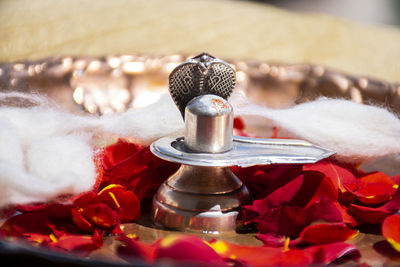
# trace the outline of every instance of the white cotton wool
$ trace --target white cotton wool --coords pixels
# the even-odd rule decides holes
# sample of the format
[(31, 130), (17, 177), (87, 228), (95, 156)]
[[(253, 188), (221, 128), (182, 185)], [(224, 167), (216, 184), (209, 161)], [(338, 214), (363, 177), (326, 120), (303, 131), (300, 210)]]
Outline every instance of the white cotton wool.
[(17, 130), (13, 126), (11, 122), (5, 117), (1, 115), (0, 120), (0, 161), (7, 162), (14, 165), (17, 168), (23, 168), (24, 164), (23, 153), (22, 148)]
[(90, 190), (95, 183), (96, 175), (93, 157), (93, 137), (107, 133), (115, 136), (129, 138), (140, 145), (148, 145), (154, 140), (163, 136), (177, 133), (183, 126), (183, 121), (173, 102), (168, 95), (162, 97), (160, 101), (143, 109), (131, 109), (124, 113), (100, 117), (84, 115), (75, 115), (59, 109), (45, 98), (37, 95), (28, 95), (17, 93), (0, 93), (0, 102), (9, 98), (18, 99), (19, 102), (28, 102), (34, 106), (24, 108), (4, 106), (0, 106), (0, 207), (12, 204), (18, 204), (49, 201), (63, 194), (78, 194)]
[(101, 119), (102, 126), (104, 131), (114, 134), (118, 136), (128, 138), (137, 144), (146, 146), (150, 145), (153, 141), (165, 136), (177, 134), (183, 134), (184, 123), (180, 113), (169, 94), (165, 94), (160, 97), (160, 100), (153, 104), (143, 108), (137, 109), (130, 109), (124, 113), (120, 114), (105, 115)]
[(63, 180), (56, 181), (58, 183), (52, 183), (44, 181), (20, 168), (16, 168), (16, 166), (8, 162), (0, 161), (0, 206), (3, 207), (12, 204), (23, 204), (27, 203), (48, 201), (66, 191), (72, 186)]
[(45, 98), (40, 96), (16, 93), (0, 93), (0, 100), (8, 103), (7, 99), (12, 98), (23, 104), (27, 103), (32, 106), (23, 108), (4, 106), (0, 106), (0, 207), (11, 204), (17, 204), (48, 201), (63, 194), (78, 194), (90, 190), (95, 182), (96, 176), (93, 155), (92, 136), (100, 126), (98, 118), (74, 115), (59, 109), (53, 105)]
[(385, 109), (368, 105), (358, 104), (351, 101), (345, 100), (321, 98), (315, 101), (297, 105), (287, 109), (271, 109), (253, 104), (236, 93), (233, 102), (235, 110), (235, 114), (243, 116), (259, 116), (270, 119), (274, 125), (285, 131), (286, 136), (307, 140), (317, 145), (336, 151), (336, 157), (342, 161), (354, 163), (359, 163), (385, 156), (400, 153), (400, 120), (396, 116)]
[(92, 133), (99, 125), (98, 119), (75, 115), (60, 110), (56, 108), (37, 106), (29, 108), (22, 108), (8, 107), (0, 108), (0, 114), (5, 117), (9, 118), (14, 128), (18, 131), (20, 138), (20, 142), (24, 145), (30, 144), (33, 140), (42, 139), (46, 137), (72, 134), (75, 133)]
[(29, 146), (26, 152), (26, 164), (28, 172), (47, 183), (58, 184), (60, 181), (69, 188), (64, 193), (69, 193), (76, 194), (81, 192), (90, 190), (95, 182), (96, 173), (94, 160), (93, 158), (94, 152), (87, 137), (70, 135), (68, 136), (55, 136), (35, 141)]

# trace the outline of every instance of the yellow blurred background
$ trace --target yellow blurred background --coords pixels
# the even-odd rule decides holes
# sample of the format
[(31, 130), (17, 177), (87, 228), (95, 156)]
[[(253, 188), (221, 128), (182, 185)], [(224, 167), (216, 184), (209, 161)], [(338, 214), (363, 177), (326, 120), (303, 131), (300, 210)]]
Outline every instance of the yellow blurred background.
[(289, 63), (317, 63), (352, 74), (369, 76), (395, 82), (400, 81), (400, 31), (397, 27), (366, 24), (326, 15), (298, 13), (288, 11), (263, 3), (240, 1), (216, 0), (70, 0), (1, 0), (0, 5), (0, 61), (33, 60), (58, 55), (78, 55), (101, 56), (108, 54), (154, 54), (159, 55), (176, 53), (193, 54), (206, 51), (224, 59), (250, 59)]

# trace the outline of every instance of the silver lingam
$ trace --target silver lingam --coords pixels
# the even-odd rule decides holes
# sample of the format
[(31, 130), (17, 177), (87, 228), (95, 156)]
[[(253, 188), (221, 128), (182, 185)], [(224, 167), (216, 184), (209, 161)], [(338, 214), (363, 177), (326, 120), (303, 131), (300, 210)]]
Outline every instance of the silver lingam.
[(247, 189), (243, 184), (232, 172), (229, 167), (235, 165), (244, 167), (263, 164), (298, 163), (312, 163), (335, 154), (332, 151), (315, 146), (307, 142), (299, 140), (250, 138), (244, 137), (233, 137), (233, 108), (227, 100), (235, 85), (235, 71), (226, 63), (207, 54), (202, 54), (179, 65), (171, 74), (169, 79), (170, 93), (185, 119), (185, 132), (184, 137), (179, 136), (165, 137), (158, 140), (151, 145), (151, 151), (157, 156), (166, 160), (183, 164), (179, 170), (161, 185), (153, 200), (152, 218), (156, 224), (167, 228), (185, 231), (197, 231), (205, 233), (217, 233), (235, 230), (239, 206), (251, 202), (251, 197)]

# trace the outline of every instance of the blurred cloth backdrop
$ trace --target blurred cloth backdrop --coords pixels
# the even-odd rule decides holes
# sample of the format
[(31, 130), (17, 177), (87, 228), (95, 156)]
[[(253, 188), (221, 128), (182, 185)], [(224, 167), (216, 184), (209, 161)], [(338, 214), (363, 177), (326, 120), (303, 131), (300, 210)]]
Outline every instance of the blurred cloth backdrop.
[[(108, 54), (160, 54), (183, 53), (190, 55), (205, 51), (224, 59), (250, 59), (289, 63), (319, 63), (352, 74), (374, 77), (393, 82), (400, 82), (400, 29), (395, 26), (372, 25), (327, 15), (298, 13), (284, 10), (262, 2), (215, 0), (47, 0), (0, 0), (0, 61), (34, 60), (57, 55), (71, 55), (102, 56)], [(364, 8), (362, 2), (360, 8)]]

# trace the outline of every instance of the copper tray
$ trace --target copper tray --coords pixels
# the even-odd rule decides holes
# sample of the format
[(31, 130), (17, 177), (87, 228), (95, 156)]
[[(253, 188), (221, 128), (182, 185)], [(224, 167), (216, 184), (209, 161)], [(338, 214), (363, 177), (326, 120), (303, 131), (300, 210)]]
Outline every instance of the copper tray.
[[(0, 89), (4, 91), (33, 92), (48, 96), (63, 108), (75, 113), (103, 114), (117, 112), (122, 112), (131, 106), (137, 108), (148, 105), (156, 101), (160, 94), (167, 92), (167, 76), (175, 66), (185, 60), (188, 56), (178, 55), (159, 56), (127, 55), (111, 55), (102, 58), (68, 57), (58, 57), (32, 62), (0, 63)], [(381, 106), (385, 106), (397, 114), (400, 110), (400, 83), (395, 84), (368, 77), (356, 77), (318, 65), (302, 64), (286, 64), (267, 62), (228, 60), (235, 68), (237, 73), (237, 86), (235, 90), (240, 90), (255, 103), (275, 108), (287, 107), (323, 96), (338, 98), (346, 98), (359, 103), (375, 103)], [(109, 266), (127, 264), (114, 253), (115, 242), (111, 236), (105, 242), (103, 248), (91, 254), (89, 259), (82, 259), (7, 241), (0, 241), (0, 256), (23, 262), (66, 263), (70, 265), (89, 266), (98, 264)], [(388, 248), (381, 235), (372, 233), (367, 234), (363, 233), (351, 241), (360, 249), (363, 261), (372, 265), (393, 264), (400, 261), (400, 256)], [(138, 223), (124, 225), (124, 232), (137, 234), (143, 242), (151, 242), (172, 232), (154, 228), (145, 213)], [(399, 159), (385, 158), (361, 167), (366, 171), (379, 170), (391, 175), (400, 173)], [(226, 234), (217, 237), (220, 239), (243, 245), (262, 245), (252, 234)], [(261, 136), (271, 136), (271, 127), (267, 121), (248, 121), (246, 130)], [(25, 105), (30, 103), (23, 103), (11, 98), (5, 101), (0, 105)], [(141, 262), (131, 264), (143, 266)]]

